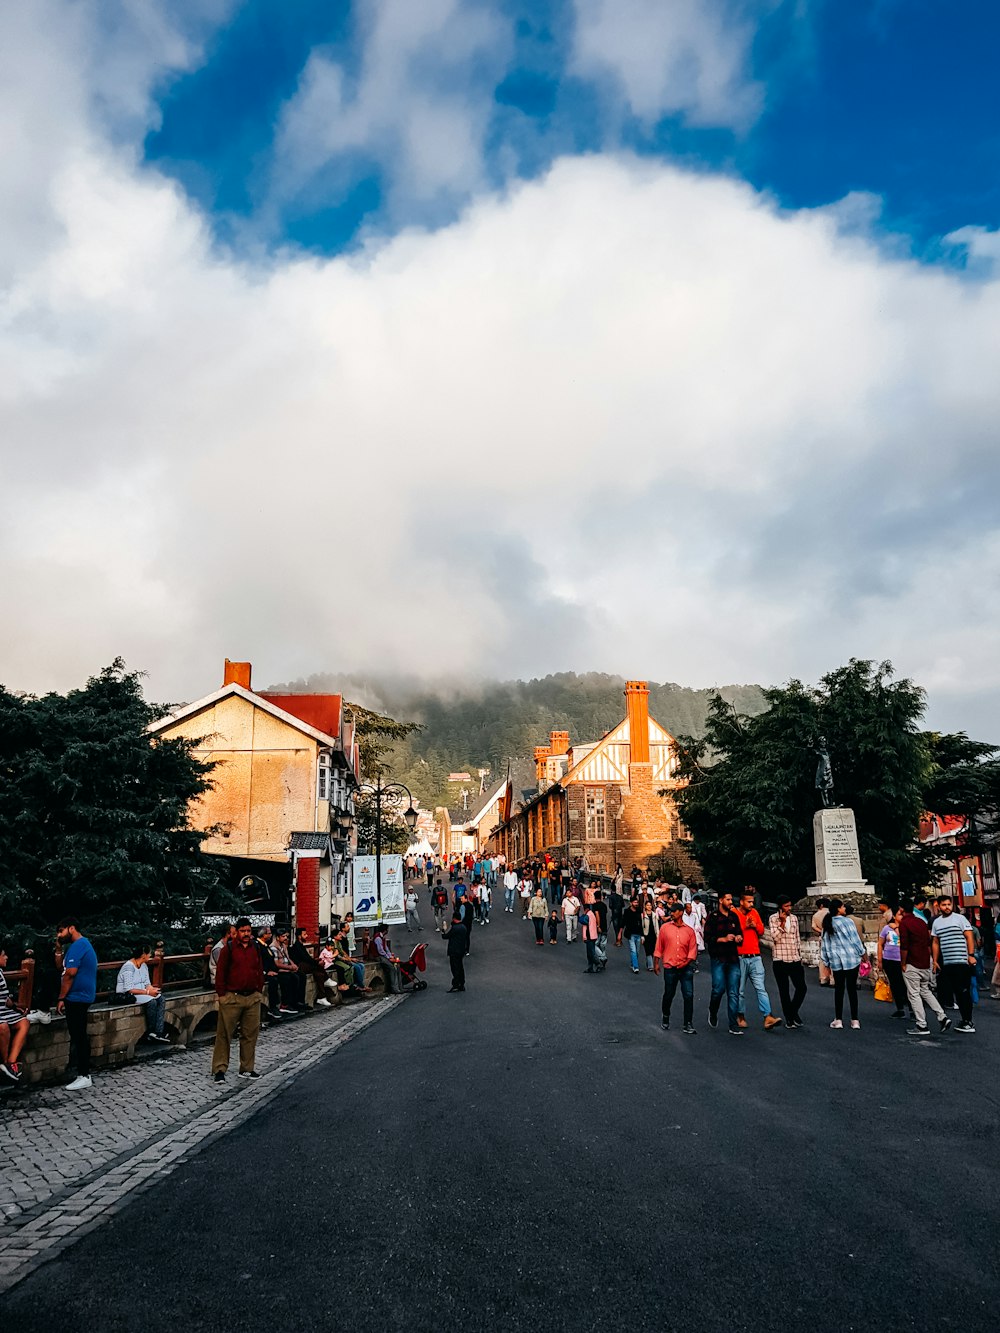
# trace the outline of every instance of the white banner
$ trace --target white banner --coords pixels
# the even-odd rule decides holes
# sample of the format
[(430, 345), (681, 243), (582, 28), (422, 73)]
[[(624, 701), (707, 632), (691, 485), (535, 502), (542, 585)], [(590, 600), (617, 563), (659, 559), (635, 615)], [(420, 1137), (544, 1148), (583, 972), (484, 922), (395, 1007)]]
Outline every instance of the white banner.
[(388, 925), (405, 923), (403, 879), (403, 859), (400, 853), (381, 856), (381, 921)]
[(355, 927), (374, 925), (377, 919), (377, 911), (376, 860), (374, 856), (356, 856), (353, 860), (353, 905)]

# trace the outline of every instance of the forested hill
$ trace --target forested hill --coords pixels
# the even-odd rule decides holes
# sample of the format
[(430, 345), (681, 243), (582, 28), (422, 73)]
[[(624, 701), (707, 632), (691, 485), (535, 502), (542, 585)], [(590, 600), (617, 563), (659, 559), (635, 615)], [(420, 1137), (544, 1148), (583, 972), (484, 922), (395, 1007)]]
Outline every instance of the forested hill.
[[(399, 677), (336, 676), (324, 673), (270, 688), (295, 692), (338, 692), (352, 701), (402, 720), (419, 722), (423, 729), (395, 748), (393, 775), (409, 784), (426, 804), (453, 803), (457, 791), (446, 782), (449, 772), (468, 771), (477, 779), (478, 768), (488, 768), (493, 777), (502, 776), (511, 757), (530, 757), (536, 745), (547, 742), (550, 729), (568, 730), (572, 741), (594, 741), (618, 723), (625, 714), (624, 678), (608, 674), (567, 672), (530, 680), (430, 687), (425, 682)], [(649, 681), (651, 715), (673, 734), (700, 734), (704, 726), (708, 701), (714, 691)], [(755, 715), (764, 709), (763, 692), (757, 684), (720, 686), (718, 692), (742, 712)]]

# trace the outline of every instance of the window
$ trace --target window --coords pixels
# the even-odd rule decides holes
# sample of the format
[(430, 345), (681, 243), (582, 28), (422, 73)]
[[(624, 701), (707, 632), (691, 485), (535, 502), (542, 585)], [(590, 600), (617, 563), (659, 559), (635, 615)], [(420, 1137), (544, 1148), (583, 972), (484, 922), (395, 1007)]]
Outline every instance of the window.
[(326, 801), (330, 800), (331, 780), (331, 761), (329, 753), (321, 752), (318, 761), (317, 788), (317, 796), (319, 801)]
[(604, 840), (606, 836), (605, 801), (604, 790), (588, 788), (586, 792), (586, 837), (587, 841), (596, 840)]

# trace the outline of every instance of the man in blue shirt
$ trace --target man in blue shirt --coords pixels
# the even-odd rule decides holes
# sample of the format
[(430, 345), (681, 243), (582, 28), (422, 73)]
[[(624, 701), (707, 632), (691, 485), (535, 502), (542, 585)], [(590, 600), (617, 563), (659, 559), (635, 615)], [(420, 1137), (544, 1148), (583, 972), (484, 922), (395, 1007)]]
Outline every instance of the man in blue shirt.
[(90, 1046), (87, 1028), (88, 1012), (96, 997), (97, 957), (92, 945), (80, 932), (78, 921), (71, 916), (58, 923), (57, 937), (63, 956), (63, 971), (56, 1012), (65, 1014), (71, 1045), (71, 1058), (75, 1049), (77, 1077), (67, 1085), (67, 1090), (81, 1090), (91, 1087), (90, 1066)]

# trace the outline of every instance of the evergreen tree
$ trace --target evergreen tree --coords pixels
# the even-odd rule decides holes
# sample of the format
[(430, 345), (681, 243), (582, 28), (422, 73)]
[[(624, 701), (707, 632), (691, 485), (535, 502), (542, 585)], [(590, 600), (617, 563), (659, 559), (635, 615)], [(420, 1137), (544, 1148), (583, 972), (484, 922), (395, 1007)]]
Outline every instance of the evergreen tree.
[(24, 945), (51, 939), (54, 924), (66, 914), (77, 914), (104, 956), (120, 956), (137, 936), (167, 940), (169, 947), (185, 947), (199, 925), (201, 903), (227, 911), (232, 904), (221, 884), (218, 860), (199, 851), (203, 833), (190, 824), (191, 802), (209, 787), (211, 766), (195, 757), (192, 740), (151, 738), (147, 727), (167, 711), (144, 701), (138, 673), (128, 672), (120, 658), (75, 692), (37, 696), (15, 694), (0, 686), (0, 917), (4, 932)]

